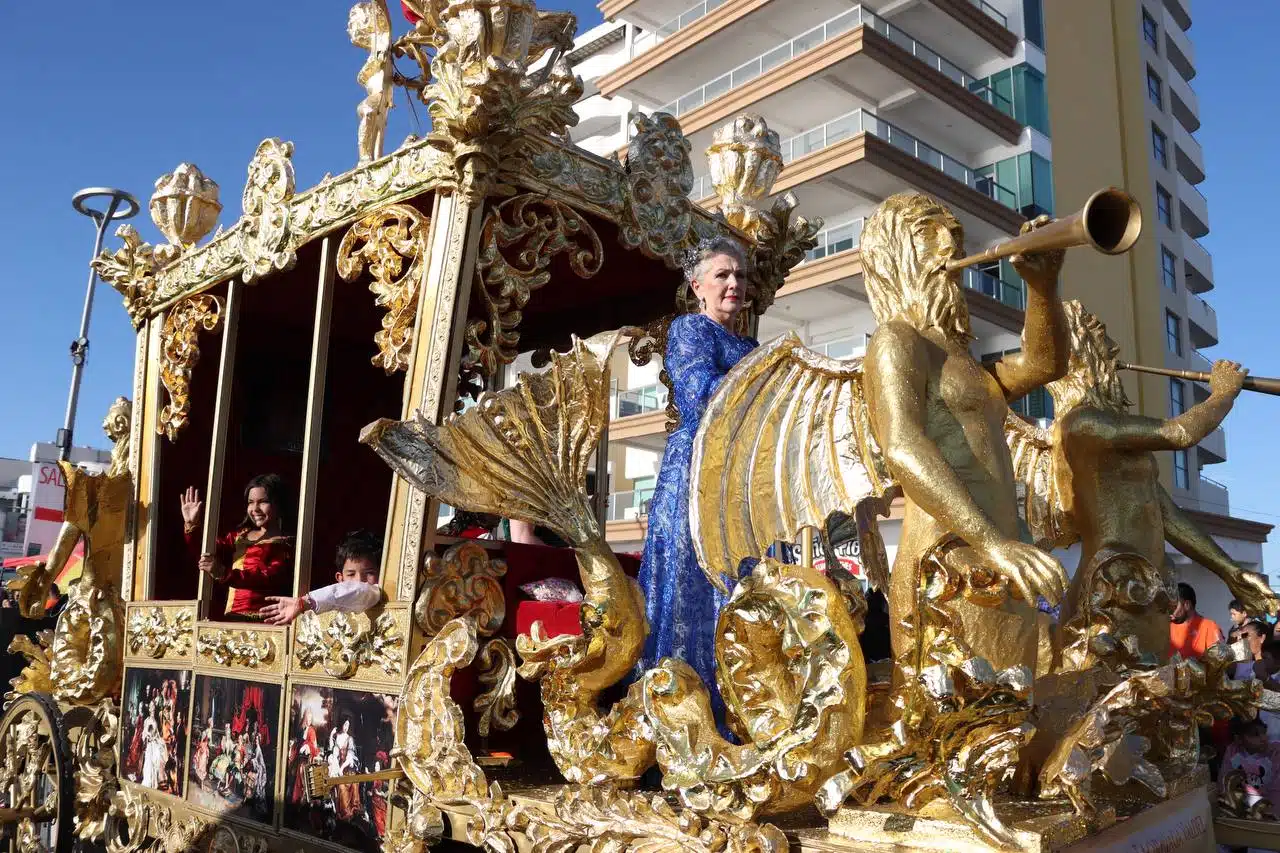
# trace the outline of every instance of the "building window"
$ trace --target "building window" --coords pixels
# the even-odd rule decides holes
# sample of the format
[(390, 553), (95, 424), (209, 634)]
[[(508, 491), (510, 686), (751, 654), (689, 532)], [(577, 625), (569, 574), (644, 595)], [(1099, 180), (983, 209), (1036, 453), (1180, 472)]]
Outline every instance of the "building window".
[(1189, 482), (1188, 459), (1186, 450), (1179, 450), (1174, 452), (1174, 479), (1176, 487), (1184, 490), (1189, 489)]
[(1156, 191), (1157, 209), (1157, 213), (1159, 221), (1171, 229), (1173, 228), (1172, 211), (1172, 202), (1170, 193), (1161, 186), (1157, 185)]
[(1154, 158), (1157, 163), (1164, 168), (1168, 168), (1167, 145), (1167, 138), (1154, 124), (1152, 127), (1152, 145)]
[(1176, 292), (1177, 288), (1177, 260), (1175, 255), (1162, 245), (1161, 250), (1161, 275), (1164, 286), (1170, 290)]
[(1152, 48), (1158, 52), (1158, 26), (1155, 20), (1145, 8), (1142, 9), (1142, 17), (1143, 35), (1145, 40)]
[(1168, 351), (1176, 355), (1181, 356), (1183, 352), (1180, 330), (1181, 332), (1180, 318), (1171, 311), (1166, 310), (1166, 341)]
[(1162, 86), (1162, 79), (1150, 68), (1147, 69), (1147, 87), (1149, 99), (1157, 108), (1163, 109)]
[(1023, 0), (1023, 11), (1024, 35), (1025, 39), (1043, 50), (1045, 46), (1042, 0)]
[(1186, 411), (1185, 400), (1185, 387), (1182, 381), (1175, 378), (1170, 378), (1170, 417), (1176, 417), (1182, 414)]

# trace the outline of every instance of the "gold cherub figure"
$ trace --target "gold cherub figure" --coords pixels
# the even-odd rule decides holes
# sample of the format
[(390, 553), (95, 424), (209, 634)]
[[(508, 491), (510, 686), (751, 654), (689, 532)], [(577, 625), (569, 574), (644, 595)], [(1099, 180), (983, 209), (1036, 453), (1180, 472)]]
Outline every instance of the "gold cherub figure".
[(369, 51), (369, 56), (357, 75), (357, 80), (368, 93), (357, 107), (359, 163), (368, 163), (382, 156), (388, 116), (394, 101), (394, 89), (397, 85), (420, 90), (424, 84), (421, 79), (404, 77), (395, 68), (395, 58), (400, 55), (408, 55), (421, 65), (425, 62), (412, 39), (395, 41), (390, 17), (385, 0), (366, 0), (351, 6), (348, 19), (348, 35), (353, 45)]

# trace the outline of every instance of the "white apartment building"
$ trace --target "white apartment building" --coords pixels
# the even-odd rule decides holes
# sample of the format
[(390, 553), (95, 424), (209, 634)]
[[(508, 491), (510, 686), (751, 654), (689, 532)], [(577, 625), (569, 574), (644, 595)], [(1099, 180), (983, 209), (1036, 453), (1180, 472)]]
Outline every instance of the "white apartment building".
[[(1049, 100), (1046, 85), (1046, 37), (1042, 0), (805, 0), (601, 0), (600, 10), (612, 20), (581, 35), (569, 59), (586, 84), (572, 141), (600, 155), (625, 147), (629, 116), (660, 111), (677, 116), (692, 143), (695, 174), (694, 201), (712, 208), (717, 202), (703, 155), (715, 130), (743, 112), (759, 113), (780, 136), (785, 166), (774, 191), (796, 193), (802, 214), (826, 220), (817, 247), (793, 274), (759, 327), (761, 341), (794, 330), (812, 348), (839, 358), (860, 355), (875, 324), (862, 286), (858, 242), (863, 220), (883, 198), (907, 188), (927, 192), (948, 204), (962, 220), (970, 253), (1011, 237), (1025, 218), (1055, 211)], [(1160, 313), (1168, 322), (1167, 366), (1208, 370), (1200, 350), (1217, 344), (1217, 319), (1200, 295), (1213, 287), (1211, 261), (1197, 239), (1208, 231), (1207, 203), (1194, 185), (1204, 179), (1203, 156), (1192, 134), (1198, 127), (1187, 1), (1117, 0), (1134, 4), (1134, 41), (1141, 40), (1149, 69), (1149, 100), (1154, 183), (1150, 199), (1141, 198), (1148, 228), (1157, 230), (1163, 303), (1138, 309)], [(619, 551), (642, 550), (645, 512), (665, 447), (665, 389), (657, 380), (658, 364), (638, 369), (620, 357), (610, 436), (610, 540)], [(994, 357), (1019, 347), (1024, 286), (1006, 261), (965, 273), (978, 358)], [(1175, 496), (1186, 508), (1227, 516), (1227, 490), (1200, 474), (1201, 467), (1225, 460), (1225, 438), (1220, 430), (1175, 461)], [(1211, 531), (1244, 564), (1259, 567), (1265, 526), (1228, 518)], [(1169, 386), (1172, 414), (1207, 395), (1205, 386), (1177, 381)], [(1015, 404), (1026, 416), (1051, 417), (1048, 394), (1039, 392)], [(899, 524), (897, 511), (882, 527), (892, 557)]]

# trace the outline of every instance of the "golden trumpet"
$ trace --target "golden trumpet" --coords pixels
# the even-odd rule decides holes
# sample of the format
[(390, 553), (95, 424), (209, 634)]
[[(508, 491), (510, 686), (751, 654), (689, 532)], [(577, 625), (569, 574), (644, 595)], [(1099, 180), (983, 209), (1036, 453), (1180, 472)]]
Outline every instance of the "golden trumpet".
[(1121, 254), (1132, 248), (1142, 232), (1142, 217), (1140, 205), (1131, 195), (1117, 188), (1107, 188), (1095, 192), (1077, 213), (1055, 220), (1040, 228), (996, 245), (980, 253), (946, 262), (948, 272), (976, 264), (989, 262), (1021, 253), (1050, 251), (1088, 245), (1105, 254)]
[[(1157, 375), (1208, 383), (1211, 377), (1211, 373), (1130, 364), (1125, 362), (1117, 362), (1117, 368)], [(1273, 395), (1280, 396), (1280, 379), (1263, 377), (1246, 376), (1243, 383), (1243, 389)]]

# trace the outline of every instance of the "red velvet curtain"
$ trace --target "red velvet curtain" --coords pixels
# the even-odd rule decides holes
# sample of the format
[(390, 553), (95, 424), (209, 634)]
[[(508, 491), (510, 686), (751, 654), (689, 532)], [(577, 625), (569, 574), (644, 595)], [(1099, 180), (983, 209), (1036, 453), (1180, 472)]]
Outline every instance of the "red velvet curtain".
[(237, 736), (246, 730), (248, 723), (248, 713), (250, 709), (255, 710), (262, 746), (266, 747), (270, 742), (270, 726), (265, 717), (263, 687), (256, 685), (249, 685), (245, 687), (241, 706), (232, 723), (232, 730)]

